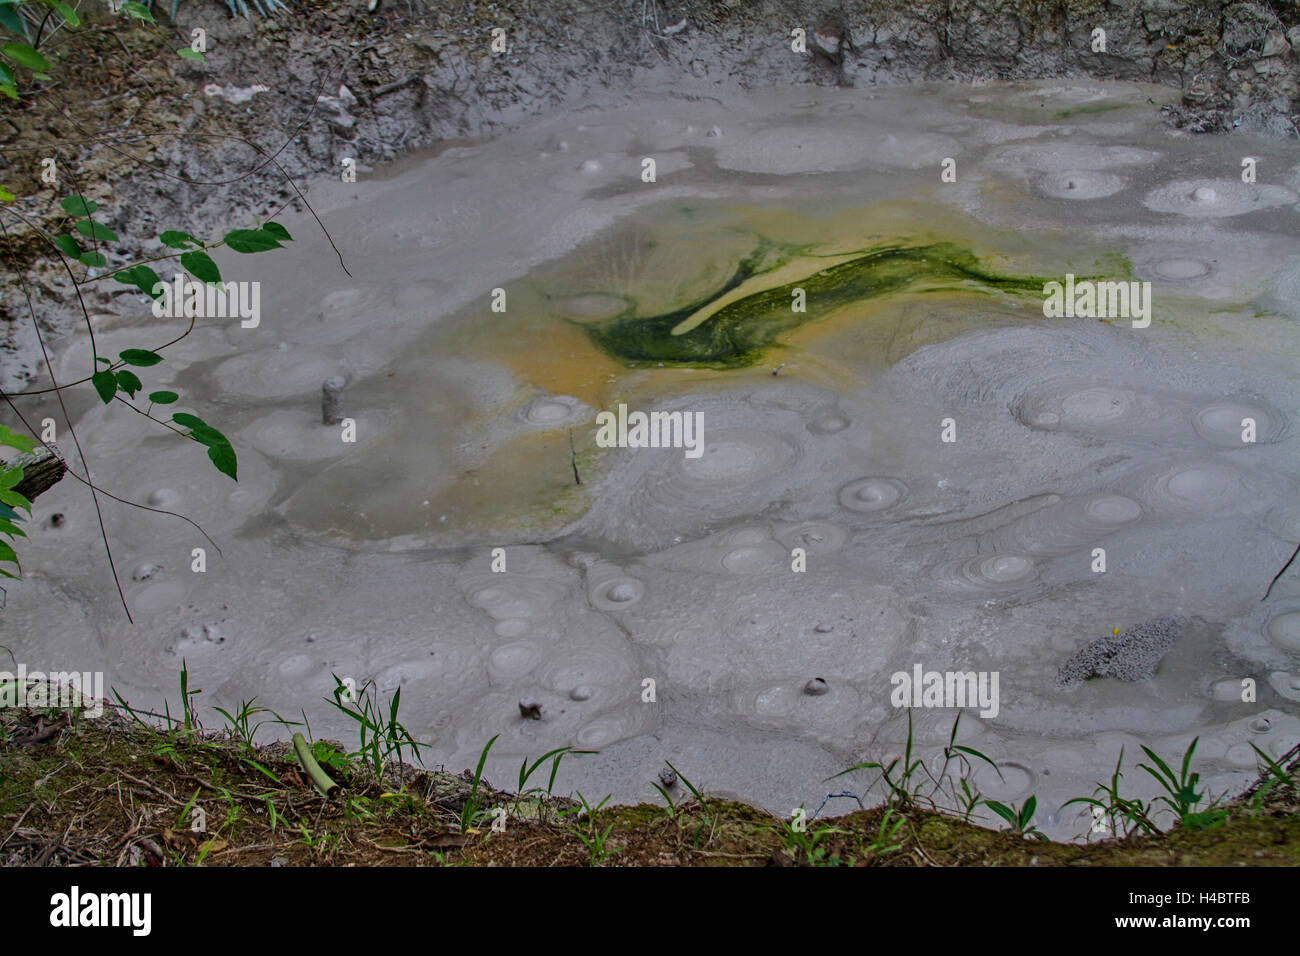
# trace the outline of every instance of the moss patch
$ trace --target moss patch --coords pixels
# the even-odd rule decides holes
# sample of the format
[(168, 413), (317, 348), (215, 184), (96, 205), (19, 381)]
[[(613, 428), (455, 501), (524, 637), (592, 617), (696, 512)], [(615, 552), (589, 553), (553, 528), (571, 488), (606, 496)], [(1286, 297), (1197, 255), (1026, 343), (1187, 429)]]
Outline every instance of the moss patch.
[(1300, 865), (1300, 804), (1296, 758), (1288, 766), (1291, 784), (1272, 788), (1260, 799), (1238, 799), (1219, 826), (1083, 844), (1058, 843), (985, 828), (947, 814), (917, 807), (878, 808), (809, 822), (803, 832), (745, 803), (682, 793), (675, 805), (606, 806), (588, 814), (579, 802), (536, 792), (519, 795), (482, 784), (478, 791), (482, 815), (462, 833), (461, 814), (473, 790), (472, 776), (392, 764), (380, 780), (363, 764), (336, 756), (325, 769), (343, 786), (328, 799), (313, 791), (286, 743), (255, 746), (227, 734), (159, 730), (111, 711), (94, 720), (54, 711), (0, 711), (0, 864), (19, 865), (264, 866), (268, 865), (793, 866), (1079, 866)]
[[(765, 240), (753, 254), (743, 259), (730, 279), (709, 298), (660, 315), (637, 317), (631, 309), (611, 319), (584, 326), (597, 347), (631, 367), (656, 364), (726, 369), (753, 365), (779, 335), (853, 303), (887, 295), (924, 283), (938, 288), (973, 284), (978, 290), (1041, 294), (1045, 280), (1039, 277), (1011, 277), (998, 275), (980, 266), (974, 254), (947, 243), (913, 246), (892, 245), (876, 248), (820, 269), (816, 257), (808, 257), (808, 274), (724, 303), (719, 302), (744, 284), (765, 273), (785, 272), (792, 259), (798, 258), (798, 249), (781, 249)], [(791, 305), (798, 289), (804, 292), (806, 311), (796, 312)], [(710, 313), (700, 322), (700, 313)]]

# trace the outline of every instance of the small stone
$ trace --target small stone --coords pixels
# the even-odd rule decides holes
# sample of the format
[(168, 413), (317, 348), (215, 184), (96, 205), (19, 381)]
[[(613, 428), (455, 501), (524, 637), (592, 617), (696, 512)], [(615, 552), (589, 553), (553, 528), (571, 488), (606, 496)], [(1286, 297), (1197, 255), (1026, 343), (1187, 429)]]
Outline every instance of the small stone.
[(830, 688), (824, 679), (818, 677), (810, 680), (804, 685), (804, 693), (813, 696), (820, 696), (826, 694)]
[(132, 573), (132, 576), (135, 581), (147, 581), (154, 577), (161, 569), (159, 566), (149, 563), (144, 563), (137, 566)]
[(669, 789), (675, 786), (678, 781), (678, 774), (670, 767), (666, 766), (659, 771), (658, 778), (661, 784), (665, 789)]
[(341, 423), (344, 417), (342, 412), (343, 392), (346, 382), (345, 378), (337, 376), (326, 379), (322, 385), (322, 417), (324, 425), (335, 425)]
[(834, 630), (833, 625), (822, 623), (818, 623), (814, 629), (816, 633), (830, 633)]
[(542, 703), (534, 697), (524, 697), (519, 700), (518, 705), (521, 716), (526, 719), (538, 720), (542, 719)]
[(575, 701), (584, 701), (590, 699), (593, 695), (593, 691), (591, 687), (587, 685), (578, 685), (571, 690), (570, 695), (571, 699)]
[(1269, 34), (1265, 39), (1261, 55), (1264, 57), (1275, 57), (1283, 55), (1290, 50), (1290, 43), (1288, 42), (1287, 35), (1280, 31), (1276, 31)]

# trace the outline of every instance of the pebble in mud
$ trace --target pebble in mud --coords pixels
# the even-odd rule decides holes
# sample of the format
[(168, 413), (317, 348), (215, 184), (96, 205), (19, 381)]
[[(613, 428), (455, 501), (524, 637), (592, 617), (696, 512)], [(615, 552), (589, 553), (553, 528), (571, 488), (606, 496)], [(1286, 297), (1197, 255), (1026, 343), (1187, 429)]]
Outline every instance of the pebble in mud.
[(182, 631), (182, 636), (185, 640), (193, 642), (204, 640), (213, 644), (221, 644), (225, 642), (226, 636), (222, 628), (214, 623), (198, 626), (194, 625), (186, 626)]
[(678, 775), (671, 767), (665, 766), (658, 772), (658, 778), (662, 786), (666, 789), (670, 789), (678, 783)]
[(161, 570), (160, 566), (150, 563), (142, 563), (135, 568), (132, 573), (133, 580), (138, 581), (146, 581), (151, 579)]
[(519, 699), (518, 706), (521, 717), (525, 719), (538, 720), (542, 720), (542, 702), (536, 698), (531, 696), (526, 696)]
[(826, 694), (829, 690), (828, 684), (823, 678), (811, 678), (804, 686), (804, 693), (810, 696), (820, 696)]
[(588, 685), (583, 684), (576, 686), (571, 690), (569, 695), (572, 700), (581, 702), (591, 699), (594, 693), (593, 689)]

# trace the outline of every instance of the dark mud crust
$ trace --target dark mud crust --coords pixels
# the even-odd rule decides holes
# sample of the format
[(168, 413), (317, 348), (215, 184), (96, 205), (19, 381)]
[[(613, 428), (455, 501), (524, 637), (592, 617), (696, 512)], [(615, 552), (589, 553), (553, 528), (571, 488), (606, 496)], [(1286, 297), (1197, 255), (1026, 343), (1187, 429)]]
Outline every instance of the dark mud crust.
[[(814, 858), (785, 836), (784, 822), (744, 803), (680, 793), (671, 813), (664, 804), (608, 807), (586, 817), (574, 799), (521, 796), (481, 783), (476, 794), (488, 815), (466, 833), (459, 828), (462, 809), (475, 791), (471, 775), (390, 765), (382, 782), (361, 764), (331, 765), (328, 772), (343, 785), (327, 800), (311, 788), (286, 743), (254, 747), (223, 734), (163, 732), (111, 710), (96, 720), (59, 711), (0, 710), (0, 866), (60, 865), (229, 866), (467, 865), (476, 866), (1008, 866), (1294, 866), (1300, 864), (1300, 760), (1294, 752), (1281, 762), (1289, 767), (1290, 783), (1227, 803), (1228, 817), (1210, 829), (1173, 829), (1158, 835), (1080, 844), (1057, 843), (979, 827), (948, 814), (916, 809), (903, 810), (894, 837), (880, 843), (883, 808), (808, 823), (808, 832), (830, 827), (814, 846)], [(492, 832), (493, 809), (500, 807), (504, 830)], [(203, 813), (203, 826), (195, 829), (195, 807)]]
[[(62, 333), (85, 321), (72, 299), (72, 283), (32, 228), (55, 229), (63, 219), (58, 200), (74, 187), (106, 206), (100, 216), (124, 241), (108, 251), (110, 268), (158, 250), (156, 234), (166, 227), (196, 232), (241, 226), (299, 200), (290, 182), (338, 172), (345, 156), (364, 164), (395, 158), (401, 151), (500, 132), (555, 107), (667, 89), (688, 79), (692, 91), (804, 84), (865, 86), (888, 83), (1075, 76), (1151, 81), (1182, 89), (1182, 103), (1165, 107), (1169, 123), (1193, 131), (1251, 130), (1298, 137), (1300, 4), (1075, 0), (1039, 3), (959, 0), (804, 2), (720, 0), (504, 0), (498, 3), (385, 1), (373, 15), (362, 4), (297, 0), (295, 12), (270, 19), (234, 20), (216, 0), (184, 0), (174, 22), (158, 7), (160, 36), (93, 4), (81, 29), (60, 31), (43, 49), (54, 61), (53, 79), (0, 106), (1, 183), (18, 197), (5, 219), (0, 248), (7, 270), (29, 279), (36, 313), (45, 328)], [(38, 372), (27, 299), (16, 291), (0, 299), (0, 352), (9, 351), (0, 386), (14, 389)], [(88, 289), (88, 310), (111, 312), (126, 287), (105, 281)], [(208, 32), (206, 63), (198, 64), (175, 56), (197, 26)], [(268, 87), (239, 105), (203, 93), (210, 83), (237, 88)], [(336, 96), (342, 83), (357, 99), (342, 111), (317, 104), (318, 95)], [(63, 181), (54, 189), (39, 180), (42, 158), (55, 157)], [(790, 55), (790, 32), (807, 28), (809, 56)], [(493, 27), (507, 30), (508, 52), (494, 57), (489, 49)], [(1106, 53), (1093, 53), (1092, 32), (1106, 30)]]

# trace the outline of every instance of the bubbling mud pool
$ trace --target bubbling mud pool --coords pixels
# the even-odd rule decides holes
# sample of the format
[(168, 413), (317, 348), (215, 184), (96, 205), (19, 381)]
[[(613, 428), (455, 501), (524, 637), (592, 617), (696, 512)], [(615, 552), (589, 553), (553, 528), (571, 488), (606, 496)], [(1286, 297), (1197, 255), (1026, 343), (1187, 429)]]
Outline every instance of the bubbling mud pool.
[[(218, 475), (192, 446), (141, 433), (118, 409), (76, 405), (78, 430), (100, 483), (121, 496), (180, 511), (204, 526), (221, 553), (180, 520), (111, 507), (105, 517), (136, 623), (127, 624), (93, 539), (95, 511), (80, 487), (65, 480), (37, 508), (65, 518), (35, 527), (1, 621), (0, 641), (31, 668), (101, 669), (132, 703), (153, 704), (173, 688), (183, 660), (209, 706), (252, 698), (289, 716), (305, 709), (315, 733), (347, 740), (353, 729), (326, 705), (337, 675), (402, 693), (401, 719), (437, 763), (460, 770), (497, 734), (488, 779), (509, 781), (522, 757), (567, 745), (592, 752), (563, 762), (558, 788), (644, 801), (665, 759), (705, 789), (734, 793), (783, 814), (846, 789), (878, 801), (867, 774), (827, 780), (848, 765), (902, 750), (909, 716), (891, 700), (893, 674), (923, 671), (998, 673), (996, 715), (965, 711), (958, 737), (1000, 762), (977, 779), (987, 796), (1006, 802), (1037, 795), (1042, 829), (1063, 839), (1087, 832), (1091, 820), (1066, 807), (1145, 743), (1170, 760), (1199, 738), (1194, 765), (1215, 794), (1249, 782), (1259, 749), (1277, 758), (1300, 739), (1300, 588), (1292, 574), (1259, 599), (1299, 537), (1297, 436), (1300, 155), (1285, 142), (1184, 138), (1159, 126), (1143, 86), (1091, 84), (877, 91), (829, 90), (720, 102), (656, 99), (543, 119), (494, 142), (404, 161), (401, 171), (354, 185), (318, 183), (310, 195), (349, 259), (350, 279), (301, 219), (291, 249), (221, 264), (227, 278), (262, 281), (262, 326), (213, 321), (171, 349), (146, 386), (171, 389), (235, 440), (240, 482)], [(1057, 683), (1060, 667), (1096, 639), (1168, 617), (1180, 632), (1150, 680)], [(1065, 276), (1151, 283), (1152, 324), (1139, 330), (1123, 316), (1045, 319), (1041, 286)], [(619, 406), (702, 415), (705, 454), (695, 460), (672, 448), (600, 448), (594, 416)], [(141, 314), (97, 319), (101, 352), (140, 346), (159, 330)], [(319, 423), (321, 382), (342, 375), (356, 442)], [(911, 733), (924, 756), (947, 743), (956, 710), (913, 708)], [(65, 378), (89, 363), (83, 342), (65, 342), (54, 362)], [(1260, 182), (1239, 182), (1240, 155), (1256, 157)], [(641, 181), (643, 157), (657, 158), (657, 183)], [(208, 548), (207, 570), (191, 571), (192, 548)], [(541, 704), (541, 720), (521, 716), (520, 699)], [(1072, 115), (1079, 98), (1108, 108)]]

